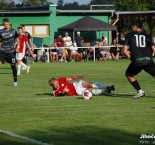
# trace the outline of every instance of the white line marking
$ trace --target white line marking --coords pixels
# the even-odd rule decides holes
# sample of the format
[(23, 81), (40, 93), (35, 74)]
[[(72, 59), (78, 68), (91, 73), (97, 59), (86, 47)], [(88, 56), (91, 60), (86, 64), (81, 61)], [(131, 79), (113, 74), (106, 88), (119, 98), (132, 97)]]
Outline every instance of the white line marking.
[(40, 141), (38, 141), (31, 138), (27, 138), (29, 137), (19, 135), (12, 132), (7, 131), (3, 130), (0, 129), (0, 133), (1, 133), (14, 137), (18, 138), (29, 141), (30, 142), (40, 145), (54, 145), (52, 144), (43, 143)]

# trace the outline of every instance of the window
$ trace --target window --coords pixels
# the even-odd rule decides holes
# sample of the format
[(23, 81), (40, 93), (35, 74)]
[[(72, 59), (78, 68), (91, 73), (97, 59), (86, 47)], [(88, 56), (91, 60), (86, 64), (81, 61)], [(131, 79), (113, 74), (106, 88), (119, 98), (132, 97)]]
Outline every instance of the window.
[(26, 25), (25, 23), (25, 27), (26, 31), (27, 31), (33, 36), (48, 37), (49, 35), (49, 25), (48, 24), (42, 25)]

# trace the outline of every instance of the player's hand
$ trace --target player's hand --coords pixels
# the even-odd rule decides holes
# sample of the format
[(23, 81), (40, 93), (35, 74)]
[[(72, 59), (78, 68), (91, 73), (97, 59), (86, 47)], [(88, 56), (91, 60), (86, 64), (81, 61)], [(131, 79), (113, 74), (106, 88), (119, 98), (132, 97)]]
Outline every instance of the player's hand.
[(32, 56), (32, 57), (35, 61), (36, 59), (36, 57), (34, 53)]
[(63, 91), (64, 92), (69, 92), (69, 90), (66, 86)]
[(88, 76), (88, 74), (84, 74), (80, 76), (82, 77), (80, 78), (83, 78), (87, 76)]
[(19, 48), (17, 48), (15, 49), (16, 53), (19, 53)]

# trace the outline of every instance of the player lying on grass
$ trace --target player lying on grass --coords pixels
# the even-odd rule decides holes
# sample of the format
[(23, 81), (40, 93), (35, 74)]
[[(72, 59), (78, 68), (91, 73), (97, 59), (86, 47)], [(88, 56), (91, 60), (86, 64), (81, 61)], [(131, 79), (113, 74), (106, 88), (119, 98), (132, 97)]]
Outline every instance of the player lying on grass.
[(86, 82), (82, 80), (77, 81), (75, 80), (83, 78), (87, 76), (87, 74), (83, 74), (83, 75), (67, 77), (63, 77), (56, 79), (57, 78), (52, 78), (49, 80), (49, 84), (53, 89), (53, 95), (56, 96), (66, 96), (64, 95), (73, 96), (82, 95), (83, 91), (88, 90), (94, 95), (99, 95), (105, 93), (110, 93), (115, 90), (115, 88), (112, 84), (112, 86), (107, 86), (107, 85), (96, 82), (92, 83)]

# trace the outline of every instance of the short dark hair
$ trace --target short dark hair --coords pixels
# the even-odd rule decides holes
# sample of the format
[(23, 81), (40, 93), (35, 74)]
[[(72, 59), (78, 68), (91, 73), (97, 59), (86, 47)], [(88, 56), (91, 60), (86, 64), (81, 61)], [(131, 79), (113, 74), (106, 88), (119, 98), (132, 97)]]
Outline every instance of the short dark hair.
[(132, 26), (137, 26), (138, 28), (142, 28), (142, 24), (141, 21), (133, 21), (131, 25)]
[(19, 25), (18, 30), (23, 28), (20, 26)]
[(3, 24), (5, 22), (9, 22), (9, 19), (8, 18), (4, 18), (3, 20)]
[(25, 25), (21, 25), (21, 27), (25, 27)]

